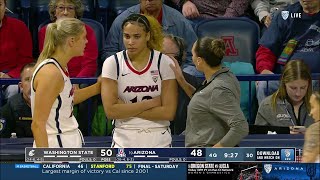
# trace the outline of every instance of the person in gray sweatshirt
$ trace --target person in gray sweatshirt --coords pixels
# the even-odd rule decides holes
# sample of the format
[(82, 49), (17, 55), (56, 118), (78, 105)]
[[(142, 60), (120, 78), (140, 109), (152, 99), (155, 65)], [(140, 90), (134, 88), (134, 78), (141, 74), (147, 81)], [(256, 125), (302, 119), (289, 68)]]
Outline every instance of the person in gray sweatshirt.
[(249, 130), (247, 121), (240, 107), (240, 86), (238, 81), (234, 74), (227, 68), (222, 67), (221, 62), (225, 54), (225, 45), (223, 40), (208, 37), (204, 37), (197, 40), (194, 44), (192, 50), (192, 59), (198, 71), (204, 72), (205, 80), (200, 87), (196, 88), (189, 84), (185, 79), (177, 61), (173, 58), (176, 66), (170, 65), (176, 76), (177, 81), (181, 87), (191, 99), (188, 108), (185, 135), (185, 147), (233, 147), (238, 145), (243, 138), (247, 135)]
[(303, 126), (307, 127), (313, 123), (314, 121), (310, 115), (309, 117), (310, 106), (309, 102), (312, 91), (312, 84), (310, 71), (308, 66), (301, 60), (290, 60), (286, 65), (283, 72), (281, 77), (279, 89), (273, 94), (264, 99), (261, 103), (258, 110), (255, 122), (255, 125), (267, 125), (287, 127), (294, 126)]

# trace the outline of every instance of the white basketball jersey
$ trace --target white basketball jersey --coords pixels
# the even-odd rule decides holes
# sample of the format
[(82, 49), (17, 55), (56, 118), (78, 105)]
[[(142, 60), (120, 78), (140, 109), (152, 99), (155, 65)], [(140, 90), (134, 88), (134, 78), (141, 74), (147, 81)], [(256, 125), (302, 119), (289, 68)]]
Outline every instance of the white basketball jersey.
[[(169, 66), (169, 64), (173, 64), (173, 61), (167, 56), (155, 50), (151, 50), (149, 61), (144, 69), (138, 72), (132, 65), (131, 61), (130, 61), (126, 51), (122, 51), (117, 53), (117, 54), (106, 59), (103, 66), (102, 77), (113, 79), (118, 81), (118, 97), (126, 103), (131, 103), (140, 102), (143, 100), (151, 99), (161, 95), (162, 80), (175, 79), (174, 73)], [(168, 127), (170, 124), (170, 122), (165, 120), (159, 121), (152, 121), (140, 118), (134, 117), (129, 118), (116, 121), (115, 126), (125, 128), (149, 128)]]
[(73, 114), (73, 103), (74, 89), (71, 83), (68, 72), (67, 70), (63, 70), (58, 62), (54, 59), (46, 59), (37, 66), (33, 74), (31, 82), (31, 104), (32, 116), (34, 112), (35, 94), (34, 85), (34, 78), (37, 74), (40, 68), (47, 64), (53, 64), (58, 67), (61, 72), (64, 80), (64, 87), (62, 91), (56, 99), (53, 104), (47, 121), (46, 128), (48, 135), (53, 134), (59, 134), (76, 130), (78, 128), (78, 124)]

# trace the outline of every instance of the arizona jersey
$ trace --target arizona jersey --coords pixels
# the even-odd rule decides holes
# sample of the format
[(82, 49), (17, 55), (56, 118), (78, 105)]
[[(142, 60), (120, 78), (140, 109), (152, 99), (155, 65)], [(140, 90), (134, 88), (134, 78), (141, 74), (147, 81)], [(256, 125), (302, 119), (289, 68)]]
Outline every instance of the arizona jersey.
[(47, 121), (46, 128), (48, 135), (55, 134), (59, 134), (72, 131), (78, 129), (78, 124), (73, 114), (73, 103), (74, 89), (71, 83), (67, 70), (64, 71), (58, 62), (54, 59), (46, 59), (37, 66), (33, 74), (31, 82), (31, 104), (32, 116), (34, 113), (35, 94), (34, 85), (34, 78), (37, 74), (37, 73), (44, 65), (49, 64), (54, 64), (60, 70), (63, 77), (64, 82), (64, 86), (63, 90), (59, 94), (53, 104)]
[[(118, 98), (122, 100), (126, 103), (132, 103), (139, 102), (143, 100), (151, 99), (161, 95), (162, 80), (176, 79), (174, 73), (168, 64), (174, 64), (172, 60), (167, 56), (155, 50), (151, 50), (149, 60), (145, 68), (138, 72), (133, 66), (126, 51), (122, 51), (106, 59), (103, 65), (102, 73), (102, 77), (112, 79), (118, 81)], [(152, 121), (136, 117), (132, 117), (125, 119), (120, 119), (115, 122), (115, 127), (130, 128), (139, 128), (144, 127), (149, 128), (168, 127), (171, 123), (168, 121)]]

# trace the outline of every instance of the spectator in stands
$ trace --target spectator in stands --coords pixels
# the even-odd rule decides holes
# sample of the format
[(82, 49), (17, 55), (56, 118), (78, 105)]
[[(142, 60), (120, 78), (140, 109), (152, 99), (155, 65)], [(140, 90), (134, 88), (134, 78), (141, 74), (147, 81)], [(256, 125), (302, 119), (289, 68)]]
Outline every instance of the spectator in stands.
[(122, 23), (123, 40), (126, 50), (121, 51), (106, 59), (103, 65), (102, 76), (102, 87), (101, 92), (104, 108), (106, 113), (109, 118), (115, 119), (115, 127), (113, 135), (113, 147), (170, 147), (172, 143), (171, 133), (169, 126), (175, 115), (177, 104), (177, 85), (174, 74), (169, 65), (172, 61), (168, 56), (159, 52), (162, 48), (163, 42), (162, 27), (154, 17), (137, 14), (131, 14)]
[[(85, 51), (83, 56), (76, 57), (72, 58), (68, 64), (68, 69), (71, 77), (75, 77), (79, 78), (84, 77), (93, 77), (96, 75), (97, 65), (98, 50), (96, 38), (94, 31), (89, 25), (85, 25), (87, 33), (87, 37), (88, 42), (86, 45)], [(54, 22), (58, 19), (67, 17), (81, 19), (84, 11), (84, 6), (82, 0), (50, 0), (49, 7), (49, 12), (51, 21)], [(46, 28), (48, 26), (45, 26), (40, 29), (38, 36), (39, 36), (39, 47), (40, 51), (42, 51), (44, 43)]]
[(197, 71), (194, 66), (191, 59), (191, 50), (192, 44), (196, 41), (197, 37), (190, 24), (186, 18), (178, 11), (164, 4), (163, 4), (162, 0), (154, 0), (150, 1), (146, 0), (140, 0), (140, 4), (133, 6), (129, 8), (118, 16), (114, 21), (110, 29), (106, 39), (106, 45), (101, 59), (105, 59), (119, 51), (124, 50), (125, 48), (122, 38), (122, 31), (121, 27), (122, 23), (130, 14), (139, 13), (149, 15), (155, 17), (159, 22), (162, 26), (163, 32), (170, 34), (183, 38), (188, 46), (187, 49), (187, 58), (186, 62), (183, 67), (185, 72), (198, 77), (203, 77), (203, 74)]
[(10, 137), (10, 134), (14, 132), (16, 133), (17, 137), (32, 137), (31, 124), (32, 121), (30, 95), (31, 91), (30, 90), (30, 83), (32, 75), (33, 69), (35, 63), (29, 63), (22, 67), (20, 74), (21, 78), (21, 82), (19, 82), (19, 86), (22, 92), (13, 96), (9, 98), (7, 102), (1, 109), (1, 116), (6, 122), (5, 132), (0, 137)]
[(260, 105), (256, 118), (255, 123), (257, 125), (261, 125), (282, 126), (286, 127), (293, 126), (305, 126), (307, 127), (313, 123), (313, 119), (308, 114), (310, 108), (309, 101), (312, 90), (312, 82), (310, 72), (308, 66), (301, 60), (290, 60), (286, 65), (282, 74), (279, 89), (273, 94), (264, 99)]
[(271, 23), (272, 18), (277, 14), (280, 12), (289, 5), (299, 1), (300, 0), (252, 0), (251, 5), (251, 6), (254, 11), (255, 15), (259, 18), (259, 23), (260, 21), (265, 27), (269, 27)]
[(316, 122), (309, 126), (306, 132), (305, 137), (305, 141), (303, 149), (303, 153), (302, 162), (309, 163), (319, 163), (320, 161), (320, 110), (320, 91), (316, 91), (318, 92), (313, 93), (310, 99), (311, 110), (310, 113), (313, 118)]
[[(24, 65), (33, 62), (32, 55), (32, 40), (31, 35), (26, 25), (21, 21), (17, 19), (6, 16), (5, 13), (6, 4), (7, 4), (6, 0), (0, 0), (0, 41), (1, 39), (0, 46), (0, 78), (19, 78), (20, 76), (19, 72)], [(18, 86), (14, 85), (9, 86), (2, 86), (1, 90), (3, 90), (6, 98), (8, 98), (18, 93)]]
[(185, 146), (188, 147), (234, 147), (247, 135), (249, 130), (247, 121), (240, 107), (240, 86), (237, 79), (228, 68), (222, 67), (221, 63), (225, 53), (225, 45), (223, 39), (216, 39), (208, 37), (198, 39), (194, 44), (192, 49), (193, 57), (193, 61), (197, 69), (205, 74), (205, 80), (202, 85), (197, 89), (188, 83), (186, 81), (179, 66), (177, 61), (175, 59), (175, 66), (170, 65), (174, 71), (179, 84), (186, 93), (191, 98), (188, 109), (186, 128), (185, 135), (186, 133)]
[[(162, 52), (167, 55), (173, 57), (178, 61), (180, 68), (185, 61), (186, 57), (186, 48), (184, 40), (182, 38), (175, 36), (171, 34), (166, 34), (164, 38), (163, 44), (163, 48)], [(187, 109), (190, 99), (180, 86), (179, 85), (178, 92), (178, 104), (175, 118), (173, 122), (171, 122), (175, 125), (173, 127), (174, 133), (180, 134), (181, 133), (185, 130), (187, 115)], [(196, 78), (196, 77), (184, 72), (182, 72), (184, 77), (189, 84), (190, 84), (194, 87), (198, 87), (201, 83), (200, 79)]]
[[(303, 59), (311, 69), (311, 73), (320, 73), (320, 48), (319, 44), (320, 40), (320, 11), (320, 5), (319, 0), (310, 0), (308, 1), (300, 0), (300, 2), (289, 6), (286, 10), (288, 14), (285, 12), (277, 14), (274, 18), (270, 26), (263, 35), (260, 41), (260, 46), (257, 51), (256, 56), (256, 69), (259, 74), (280, 74), (283, 67), (287, 62), (293, 59)], [(277, 90), (279, 85), (279, 81), (270, 81), (267, 90), (267, 83), (264, 81), (260, 81), (257, 86), (257, 97), (260, 104), (263, 99)]]
[(87, 43), (85, 23), (75, 18), (62, 18), (48, 25), (46, 31), (46, 36), (43, 50), (40, 55), (31, 80), (31, 105), (33, 122), (31, 126), (35, 142), (34, 147), (82, 147), (83, 138), (78, 128), (78, 124), (73, 114), (73, 105), (80, 103), (93, 96), (99, 94), (101, 88), (99, 78), (97, 83), (88, 87), (80, 89), (76, 89), (72, 86), (67, 66), (68, 62), (74, 57), (83, 55)]
[(173, 1), (177, 4), (181, 4), (179, 5), (182, 6), (182, 12), (185, 17), (195, 22), (205, 19), (217, 17), (239, 17), (244, 15), (246, 10), (247, 9), (249, 4), (249, 0), (171, 0)]
[[(92, 77), (96, 76), (97, 66), (98, 50), (96, 38), (94, 31), (89, 25), (85, 25), (87, 34), (87, 38), (88, 42), (85, 49), (83, 56), (74, 57), (69, 61), (68, 65), (68, 69), (71, 78), (75, 78)], [(81, 19), (83, 15), (84, 10), (84, 6), (82, 0), (50, 0), (49, 7), (49, 12), (51, 21), (54, 22), (58, 19), (67, 17)], [(91, 118), (88, 114), (89, 103), (85, 102), (78, 105), (78, 118), (79, 128), (86, 137), (88, 134), (88, 117), (92, 119), (97, 108), (97, 99), (93, 98), (91, 102)], [(40, 29), (39, 34), (39, 46), (40, 52), (43, 48), (43, 45), (45, 37), (46, 26)], [(75, 88), (82, 88), (88, 86), (87, 84), (82, 84), (78, 85), (74, 85)]]

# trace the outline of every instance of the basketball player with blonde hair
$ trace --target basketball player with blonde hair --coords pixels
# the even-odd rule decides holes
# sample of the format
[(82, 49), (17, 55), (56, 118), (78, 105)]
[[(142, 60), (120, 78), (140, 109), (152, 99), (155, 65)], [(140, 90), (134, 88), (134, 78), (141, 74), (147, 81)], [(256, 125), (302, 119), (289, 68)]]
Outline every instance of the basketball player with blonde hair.
[(81, 102), (91, 97), (100, 93), (100, 81), (93, 85), (83, 89), (75, 90), (72, 85), (69, 76), (67, 65), (71, 58), (78, 56), (82, 56), (87, 42), (86, 35), (86, 30), (83, 22), (74, 18), (64, 18), (58, 20), (54, 23), (50, 23), (47, 28), (45, 37), (44, 48), (39, 57), (31, 81), (31, 105), (33, 120), (31, 127), (35, 141), (34, 146), (37, 147), (81, 147), (83, 140), (81, 132), (78, 129), (78, 124), (73, 114), (73, 105)]

